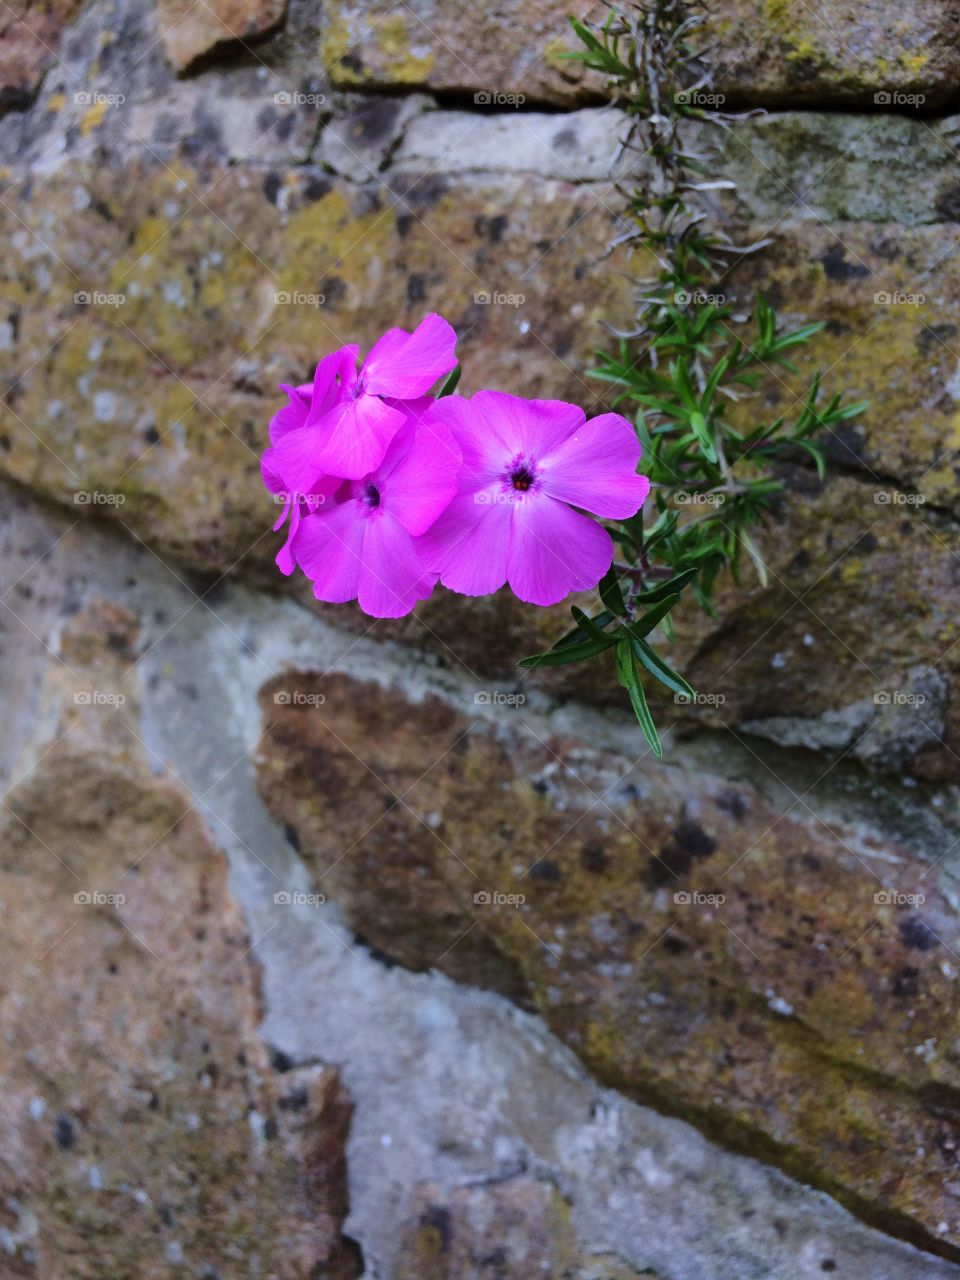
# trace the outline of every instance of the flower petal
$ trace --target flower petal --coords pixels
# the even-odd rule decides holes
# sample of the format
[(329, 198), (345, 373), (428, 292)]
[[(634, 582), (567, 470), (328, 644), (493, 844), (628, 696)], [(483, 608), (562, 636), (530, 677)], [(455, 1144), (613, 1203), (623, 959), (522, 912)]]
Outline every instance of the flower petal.
[(613, 544), (609, 534), (596, 522), (543, 493), (530, 500), (514, 506), (508, 560), (508, 578), (511, 589), (523, 601), (542, 606), (558, 603), (573, 591), (594, 588), (612, 563)]
[[(275, 562), (282, 573), (286, 576), (292, 575), (296, 566), (296, 560), (293, 545), (301, 520), (301, 509), (299, 501), (292, 501), (288, 499), (287, 508), (290, 512), (290, 523), (286, 540), (283, 546), (275, 557)], [(277, 529), (280, 525), (275, 525), (273, 529)]]
[(307, 424), (314, 425), (338, 403), (345, 399), (356, 380), (359, 344), (348, 344), (323, 358), (316, 367), (312, 389)]
[(408, 614), (418, 601), (429, 597), (437, 579), (436, 573), (428, 573), (422, 556), (413, 538), (387, 510), (366, 519), (363, 553), (364, 558), (360, 576), (358, 602), (364, 612), (373, 617), (399, 617)]
[(485, 595), (499, 589), (507, 579), (507, 561), (511, 534), (512, 504), (498, 502), (499, 487), (457, 496), (426, 534), (419, 539), (426, 562), (440, 572), (440, 580), (447, 588), (469, 596)]
[(472, 399), (471, 403), (479, 418), (480, 430), (488, 436), (494, 436), (503, 442), (508, 452), (507, 461), (522, 453), (529, 461), (537, 461), (554, 450), (583, 424), (585, 417), (583, 410), (577, 406), (560, 401), (530, 400), (501, 392), (485, 390), (477, 393)]
[(370, 350), (364, 362), (364, 370), (367, 374), (371, 368), (386, 360), (409, 340), (411, 334), (402, 328), (396, 327), (388, 330), (377, 341)]
[(362, 395), (356, 399), (350, 398), (339, 403), (311, 429), (313, 438), (313, 461), (322, 474), (333, 474), (350, 479), (360, 479), (374, 471), (382, 461), (390, 441), (405, 421), (404, 414), (372, 395)]
[(460, 491), (468, 492), (485, 487), (499, 480), (506, 464), (515, 454), (516, 450), (498, 434), (496, 416), (491, 422), (483, 412), (482, 391), (471, 399), (454, 395), (435, 401), (431, 411), (432, 416), (447, 427), (462, 456), (462, 465), (460, 475)]
[(456, 364), (456, 333), (446, 320), (434, 313), (427, 316), (414, 331), (401, 342), (394, 336), (397, 331), (391, 330), (373, 349), (364, 364), (362, 374), (366, 390), (372, 394), (408, 399), (426, 394), (439, 377), (453, 369)]
[(274, 494), (284, 492), (284, 483), (279, 468), (275, 448), (267, 448), (261, 458), (261, 476), (264, 484), (268, 491)]
[(304, 426), (283, 436), (272, 450), (272, 467), (282, 478), (284, 490), (298, 494), (311, 492), (320, 479), (334, 469), (325, 467), (318, 457), (320, 440), (318, 428)]
[(641, 454), (641, 446), (631, 425), (622, 415), (607, 413), (586, 422), (540, 462), (543, 490), (548, 495), (606, 518), (625, 519), (635, 514), (649, 493), (650, 481), (635, 473)]
[(318, 599), (332, 603), (342, 603), (353, 599), (357, 596), (363, 559), (365, 520), (356, 501), (348, 501), (333, 507), (327, 514), (306, 516), (301, 522), (294, 541), (293, 549), (297, 562), (314, 584), (314, 594)]
[(269, 424), (268, 433), (272, 444), (276, 444), (278, 440), (291, 431), (300, 428), (304, 423), (309, 409), (312, 388), (310, 384), (303, 384), (297, 387), (280, 384), (280, 390), (287, 394), (289, 401), (272, 418)]
[(434, 523), (457, 493), (461, 454), (446, 426), (428, 411), (422, 418), (410, 416), (388, 447), (384, 460), (372, 479), (381, 493), (381, 502), (390, 514), (413, 536), (421, 535)]

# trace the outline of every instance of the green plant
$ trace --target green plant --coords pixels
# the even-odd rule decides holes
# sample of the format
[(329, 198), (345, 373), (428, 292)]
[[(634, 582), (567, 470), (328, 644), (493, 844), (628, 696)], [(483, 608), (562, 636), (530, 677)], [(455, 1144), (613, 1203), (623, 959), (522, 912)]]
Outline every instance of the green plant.
[(765, 586), (767, 571), (751, 530), (766, 517), (784, 486), (770, 468), (782, 456), (801, 449), (825, 472), (821, 432), (864, 411), (865, 403), (844, 405), (837, 394), (821, 405), (821, 374), (813, 376), (794, 416), (742, 426), (729, 421), (727, 408), (756, 389), (764, 372), (779, 365), (796, 374), (790, 353), (824, 326), (818, 321), (784, 333), (772, 307), (760, 296), (754, 304), (751, 328), (739, 323), (717, 288), (731, 257), (761, 250), (768, 241), (739, 248), (722, 231), (711, 229), (696, 203), (704, 192), (733, 185), (710, 177), (707, 160), (687, 149), (686, 126), (728, 125), (728, 118), (703, 108), (718, 102), (704, 58), (691, 42), (702, 18), (690, 16), (679, 0), (640, 0), (626, 8), (614, 6), (600, 28), (570, 19), (584, 49), (567, 55), (608, 76), (613, 98), (629, 119), (624, 148), (646, 158), (646, 171), (625, 193), (627, 230), (620, 240), (653, 257), (654, 276), (639, 282), (636, 328), (600, 355), (591, 375), (609, 385), (613, 404), (633, 419), (644, 450), (642, 469), (651, 481), (651, 499), (632, 520), (606, 524), (621, 553), (600, 586), (602, 610), (591, 616), (574, 606), (574, 627), (547, 652), (522, 660), (527, 668), (593, 660), (609, 651), (652, 751), (662, 758), (662, 748), (643, 684), (655, 679), (682, 698), (695, 698), (694, 691), (650, 639), (659, 627), (669, 644), (675, 637), (671, 614), (686, 591), (709, 613), (717, 577), (727, 569), (738, 582), (746, 558)]

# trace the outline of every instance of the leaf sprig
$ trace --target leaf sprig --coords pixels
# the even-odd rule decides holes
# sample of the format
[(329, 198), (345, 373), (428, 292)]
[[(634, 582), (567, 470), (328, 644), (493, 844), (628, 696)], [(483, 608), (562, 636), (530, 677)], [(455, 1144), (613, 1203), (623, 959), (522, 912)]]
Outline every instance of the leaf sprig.
[(765, 587), (768, 571), (751, 531), (765, 519), (784, 488), (772, 467), (798, 450), (811, 457), (822, 479), (826, 467), (821, 433), (863, 412), (866, 403), (844, 404), (838, 394), (821, 404), (821, 374), (812, 377), (794, 415), (743, 425), (744, 411), (731, 423), (726, 411), (755, 392), (764, 373), (778, 366), (797, 374), (790, 355), (824, 327), (823, 321), (784, 331), (772, 306), (761, 297), (755, 299), (750, 332), (717, 288), (732, 258), (761, 250), (769, 241), (738, 248), (722, 231), (708, 228), (704, 213), (691, 202), (695, 193), (733, 185), (710, 178), (706, 157), (686, 149), (683, 130), (692, 120), (727, 127), (730, 118), (698, 105), (713, 100), (709, 67), (692, 40), (704, 17), (689, 15), (680, 0), (637, 0), (624, 8), (615, 3), (599, 28), (573, 18), (570, 23), (585, 48), (566, 55), (607, 76), (612, 97), (629, 120), (623, 148), (644, 157), (642, 179), (624, 190), (626, 232), (616, 241), (653, 256), (657, 267), (654, 277), (638, 281), (637, 318), (632, 332), (618, 336), (616, 350), (599, 353), (591, 376), (609, 385), (611, 403), (632, 419), (644, 449), (641, 470), (651, 479), (651, 499), (636, 517), (606, 524), (621, 554), (598, 587), (603, 608), (592, 616), (573, 606), (574, 627), (546, 652), (522, 660), (522, 667), (540, 668), (594, 660), (612, 650), (617, 673), (652, 751), (661, 759), (663, 750), (643, 686), (653, 678), (681, 699), (694, 700), (697, 693), (656, 648), (651, 638), (658, 628), (670, 644), (676, 639), (671, 614), (687, 590), (709, 615), (716, 581), (726, 569), (737, 583), (747, 559)]

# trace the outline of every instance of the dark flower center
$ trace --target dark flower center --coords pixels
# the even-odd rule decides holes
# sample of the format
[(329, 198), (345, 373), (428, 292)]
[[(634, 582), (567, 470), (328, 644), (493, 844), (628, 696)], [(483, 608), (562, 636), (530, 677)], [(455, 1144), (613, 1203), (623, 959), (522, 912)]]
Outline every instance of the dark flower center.
[(510, 479), (513, 489), (524, 492), (529, 490), (535, 481), (535, 475), (532, 467), (526, 465), (522, 465), (510, 474)]
[(379, 507), (381, 500), (380, 490), (374, 485), (369, 483), (364, 487), (363, 498), (366, 503), (371, 509), (375, 509)]
[(350, 390), (350, 394), (353, 399), (358, 399), (365, 392), (365, 380), (361, 375)]

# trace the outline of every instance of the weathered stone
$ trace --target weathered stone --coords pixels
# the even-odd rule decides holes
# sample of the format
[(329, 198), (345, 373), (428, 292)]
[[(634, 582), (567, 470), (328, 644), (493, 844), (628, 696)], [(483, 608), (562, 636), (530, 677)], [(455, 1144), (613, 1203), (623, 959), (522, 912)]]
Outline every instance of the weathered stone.
[[(493, 1265), (499, 1280), (528, 1280), (537, 1276), (562, 1276), (567, 1280), (636, 1280), (636, 1270), (621, 1263), (614, 1254), (598, 1251), (586, 1258), (570, 1225), (570, 1207), (554, 1186), (528, 1178), (511, 1179), (497, 1184), (457, 1188), (449, 1192), (433, 1184), (418, 1188), (412, 1204), (413, 1218), (399, 1248), (393, 1280), (484, 1280)], [(656, 1278), (657, 1273), (647, 1269), (644, 1274)]]
[[(629, 286), (610, 266), (596, 267), (612, 227), (612, 212), (591, 188), (545, 179), (390, 179), (392, 189), (337, 183), (311, 170), (196, 169), (138, 167), (135, 203), (108, 170), (88, 168), (33, 181), (11, 218), (7, 280), (6, 396), (0, 467), (20, 482), (69, 503), (74, 514), (107, 514), (166, 557), (219, 573), (239, 566), (280, 587), (271, 559), (279, 538), (268, 531), (276, 511), (260, 484), (258, 462), (278, 381), (303, 378), (320, 352), (357, 337), (368, 342), (382, 329), (385, 310), (408, 325), (432, 307), (450, 316), (461, 331), (466, 391), (483, 384), (586, 401), (592, 391), (577, 372), (610, 315), (629, 316)], [(948, 685), (954, 668), (953, 625), (941, 602), (952, 597), (954, 526), (931, 508), (955, 503), (955, 356), (950, 354), (955, 265), (947, 229), (846, 226), (842, 243), (827, 228), (797, 223), (774, 248), (742, 262), (723, 287), (744, 307), (761, 287), (791, 320), (790, 299), (804, 299), (796, 319), (821, 314), (829, 325), (799, 357), (803, 372), (828, 368), (828, 385), (871, 401), (870, 412), (833, 434), (833, 461), (873, 479), (832, 484), (822, 495), (804, 471), (791, 474), (782, 514), (761, 540), (774, 572), (768, 589), (722, 590), (719, 622), (710, 624), (693, 609), (682, 617), (676, 659), (702, 693), (725, 697), (723, 706), (684, 708), (660, 704), (672, 720), (748, 726), (780, 740), (853, 753), (880, 767), (951, 776), (960, 744), (946, 684), (924, 711), (912, 698), (882, 712), (870, 704), (883, 688), (909, 695), (908, 674), (920, 661), (936, 664)], [(503, 684), (519, 678), (516, 660), (551, 643), (565, 624), (566, 610), (533, 611), (507, 594), (473, 603), (440, 591), (410, 619), (377, 631), (438, 652), (443, 662)], [(621, 701), (611, 670), (597, 665), (523, 680), (542, 688)], [(801, 381), (785, 374), (765, 388), (763, 413), (794, 412)], [(813, 686), (796, 658), (813, 643), (823, 665)], [(524, 293), (522, 306), (475, 302), (485, 292)], [(328, 615), (361, 630), (371, 625), (356, 609), (338, 608)], [(909, 609), (888, 610), (892, 579)], [(902, 486), (915, 486), (927, 505), (905, 500)], [(72, 205), (54, 218), (47, 205)], [(92, 302), (73, 302), (79, 287)], [(908, 300), (927, 289), (922, 306)]]
[(550, 0), (513, 0), (488, 11), (461, 1), (421, 0), (416, 5), (400, 8), (386, 0), (364, 3), (353, 0), (332, 0), (326, 10), (321, 39), (321, 55), (332, 80), (344, 87), (418, 87), (437, 92), (471, 92), (476, 105), (493, 109), (542, 102), (569, 104), (600, 93), (604, 81), (597, 75), (585, 79), (581, 65), (557, 56), (579, 47), (567, 23), (571, 11), (585, 17), (597, 7), (583, 1), (573, 7)]
[(243, 919), (226, 886), (227, 866), (176, 783), (152, 772), (134, 728), (137, 620), (128, 610), (106, 603), (95, 604), (70, 623), (39, 699), (43, 727), (31, 769), (5, 794), (0, 835), (0, 897), (3, 915), (0, 1008), (4, 1145), (0, 1160), (0, 1247), (17, 1277), (165, 1277), (174, 1273), (244, 1277), (253, 1270), (277, 1280), (347, 1280), (361, 1269), (339, 1233), (346, 1206), (344, 1149), (350, 1109), (335, 1071), (317, 1067), (280, 1077), (272, 1070), (258, 1032), (259, 990)]
[(703, 125), (696, 133), (697, 148), (709, 143), (718, 149), (710, 167), (714, 174), (737, 183), (737, 207), (745, 218), (779, 236), (783, 225), (804, 221), (831, 223), (842, 239), (847, 229), (835, 224), (847, 222), (896, 223), (903, 226), (956, 221), (960, 213), (957, 180), (953, 171), (957, 153), (958, 118), (930, 119), (920, 116), (809, 111), (766, 114), (742, 118), (725, 130)]
[(779, 512), (757, 539), (771, 571), (765, 589), (749, 574), (745, 590), (724, 579), (717, 600), (718, 617), (711, 623), (688, 601), (678, 618), (679, 641), (673, 655), (705, 700), (695, 708), (660, 701), (668, 722), (675, 712), (703, 725), (741, 726), (789, 745), (803, 745), (894, 772), (904, 770), (926, 777), (956, 777), (960, 725), (950, 691), (957, 678), (957, 620), (949, 603), (956, 590), (957, 559), (960, 543), (955, 522), (886, 483), (837, 478), (822, 487), (804, 471), (785, 472), (786, 496)]
[(198, 59), (224, 45), (244, 45), (270, 32), (283, 20), (287, 0), (203, 0), (199, 3), (189, 0), (157, 0), (157, 13), (162, 32), (163, 45), (169, 59), (182, 71)]
[(467, 172), (525, 173), (568, 181), (606, 182), (623, 174), (631, 157), (620, 145), (627, 131), (623, 113), (609, 108), (590, 108), (561, 114), (551, 113), (496, 114), (487, 116), (465, 111), (432, 112), (416, 116), (406, 130), (393, 160), (398, 166), (435, 173), (460, 174)]
[(603, 322), (630, 315), (630, 285), (595, 269), (612, 233), (614, 212), (591, 188), (556, 182), (447, 180), (400, 175), (358, 189), (313, 170), (198, 169), (180, 162), (120, 170), (83, 165), (22, 187), (10, 206), (4, 292), (8, 307), (1, 467), (7, 474), (74, 507), (112, 515), (159, 550), (197, 567), (225, 570), (246, 554), (269, 566), (276, 537), (268, 533), (277, 511), (259, 480), (259, 457), (280, 381), (303, 381), (322, 353), (350, 340), (368, 344), (391, 322), (413, 326), (428, 310), (440, 310), (460, 330), (466, 389), (492, 384), (528, 394), (584, 397), (579, 368), (603, 335)]
[(80, 0), (15, 0), (12, 5), (5, 4), (0, 19), (0, 111), (10, 107), (22, 107), (30, 100), (45, 70), (56, 59), (62, 31), (75, 17), (81, 6)]
[(428, 95), (412, 93), (399, 97), (384, 95), (342, 95), (346, 100), (337, 114), (323, 130), (317, 148), (316, 160), (330, 171), (358, 182), (380, 181), (379, 176), (397, 157), (399, 149), (421, 116), (437, 122), (441, 136), (446, 125), (446, 113), (437, 113), (432, 99)]
[(360, 936), (411, 966), (439, 968), (460, 980), (494, 986), (537, 1010), (603, 1081), (695, 1121), (730, 1144), (769, 1159), (827, 1189), (870, 1219), (934, 1249), (960, 1257), (960, 1222), (954, 1190), (960, 1062), (954, 1028), (958, 1010), (954, 885), (903, 845), (810, 821), (801, 799), (780, 813), (748, 787), (595, 752), (573, 738), (544, 738), (516, 712), (492, 730), (433, 697), (416, 705), (375, 685), (299, 672), (281, 679), (307, 696), (299, 705), (278, 705), (268, 684), (259, 781), (269, 806), (291, 828), (321, 887), (343, 904)]
[(937, 106), (953, 97), (960, 56), (956, 45), (960, 29), (960, 6), (955, 1), (922, 0), (907, 7), (884, 0), (853, 3), (849, 0), (829, 0), (813, 8), (783, 0), (740, 0), (712, 10), (705, 26), (697, 32), (699, 44), (710, 48), (717, 88), (732, 104), (769, 105), (799, 104), (898, 107)]
[(904, 230), (894, 226), (843, 225), (837, 230), (824, 225), (798, 225), (766, 251), (742, 260), (718, 287), (722, 293), (727, 283), (739, 303), (762, 291), (780, 310), (784, 325), (815, 315), (827, 328), (796, 353), (801, 378), (778, 372), (764, 387), (763, 413), (794, 414), (804, 382), (816, 369), (829, 370), (830, 389), (841, 388), (850, 400), (868, 399), (870, 407), (863, 416), (834, 430), (829, 438), (836, 462), (866, 473), (879, 490), (894, 482), (917, 490), (928, 503), (958, 509), (955, 464), (960, 455), (957, 431), (960, 356), (954, 350), (958, 323), (952, 229), (928, 227)]
[[(716, 82), (714, 90), (728, 105), (780, 105), (937, 106), (951, 99), (960, 60), (956, 47), (960, 10), (957, 4), (923, 0), (906, 11), (882, 0), (863, 5), (835, 0), (812, 10), (780, 0), (740, 0), (713, 11), (695, 36), (700, 47), (710, 47)], [(557, 52), (580, 47), (566, 25), (572, 6), (552, 0), (513, 0), (481, 15), (464, 3), (446, 4), (428, 0), (400, 11), (385, 0), (363, 5), (351, 0), (338, 0), (330, 8), (322, 36), (322, 55), (333, 77), (343, 85), (414, 86), (439, 91), (473, 92), (481, 105), (497, 94), (523, 94), (528, 102), (577, 102), (603, 91), (603, 80), (595, 74), (583, 80), (573, 72), (578, 64), (557, 60)], [(581, 4), (572, 11), (599, 24), (607, 16), (600, 5)]]
[[(529, 1179), (561, 1189), (580, 1254), (607, 1280), (618, 1259), (635, 1273), (685, 1280), (817, 1280), (830, 1268), (848, 1280), (954, 1280), (960, 1269), (863, 1226), (826, 1197), (757, 1161), (724, 1151), (682, 1121), (659, 1114), (595, 1083), (536, 1017), (525, 1016), (491, 993), (387, 964), (387, 956), (358, 945), (332, 900), (319, 907), (276, 904), (276, 890), (311, 888), (293, 847), (298, 834), (267, 819), (246, 762), (260, 734), (255, 691), (266, 675), (307, 661), (398, 684), (409, 691), (443, 690), (467, 714), (493, 725), (515, 710), (475, 704), (473, 686), (399, 648), (339, 632), (295, 606), (227, 582), (199, 608), (189, 585), (168, 572), (155, 556), (106, 524), (73, 523), (68, 514), (6, 487), (0, 502), (0, 670), (5, 718), (0, 744), (0, 769), (26, 769), (56, 730), (40, 695), (64, 622), (97, 597), (122, 598), (142, 625), (137, 647), (143, 707), (128, 702), (123, 710), (155, 759), (182, 779), (231, 863), (230, 888), (243, 906), (263, 983), (263, 1036), (273, 1048), (282, 1096), (297, 1104), (315, 1069), (290, 1065), (330, 1060), (341, 1068), (355, 1108), (350, 1128), (350, 1237), (361, 1243), (368, 1274), (388, 1277), (417, 1234), (427, 1184), (430, 1203), (450, 1209), (450, 1238), (465, 1249), (484, 1234), (482, 1208), (512, 1213), (511, 1253), (522, 1245), (518, 1214), (542, 1240), (544, 1200), (526, 1189)], [(548, 729), (532, 717), (533, 698), (522, 713), (544, 741), (575, 723), (578, 732), (622, 735), (623, 750), (634, 750), (624, 717), (605, 720), (581, 705), (553, 712)], [(706, 772), (720, 768), (735, 777), (750, 755), (725, 738)], [(110, 610), (107, 641), (124, 651), (136, 625), (126, 612)], [(276, 1112), (281, 1128), (310, 1112), (291, 1104)], [(671, 756), (698, 767), (689, 746), (679, 745)], [(138, 849), (138, 810), (124, 827)], [(915, 803), (910, 835), (923, 823), (924, 808)], [(848, 778), (843, 803), (853, 806), (855, 779)], [(871, 821), (879, 803), (866, 791)], [(805, 803), (818, 806), (823, 798), (808, 791)], [(145, 814), (146, 844), (156, 838)], [(71, 639), (70, 666), (80, 669)]]

